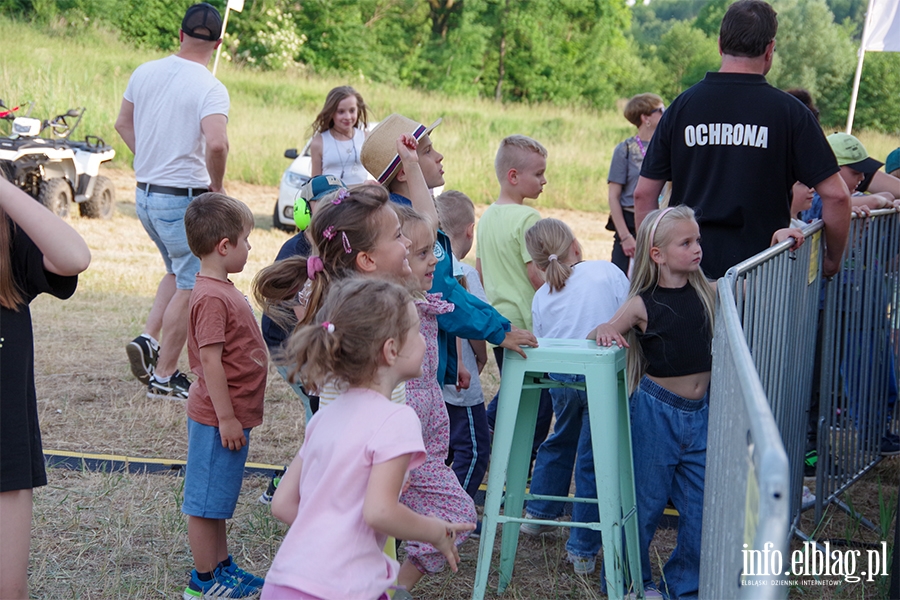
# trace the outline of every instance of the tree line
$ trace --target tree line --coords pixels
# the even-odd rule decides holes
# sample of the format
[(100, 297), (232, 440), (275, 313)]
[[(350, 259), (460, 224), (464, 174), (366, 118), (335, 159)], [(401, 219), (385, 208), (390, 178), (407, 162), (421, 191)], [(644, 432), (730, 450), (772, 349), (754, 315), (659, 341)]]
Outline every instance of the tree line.
[[(461, 96), (493, 98), (499, 102), (545, 102), (607, 109), (621, 99), (645, 91), (659, 93), (667, 102), (719, 65), (716, 37), (722, 16), (732, 0), (656, 0), (627, 7), (625, 0), (246, 0), (243, 12), (230, 14), (223, 58), (245, 68), (347, 76)], [(771, 0), (779, 15), (777, 56), (768, 80), (779, 88), (804, 87), (814, 95), (825, 126), (839, 126), (846, 118), (867, 0)], [(168, 50), (178, 45), (173, 33), (191, 0), (0, 0), (0, 14), (37, 21), (64, 22), (68, 27), (102, 26), (114, 28), (131, 44)], [(868, 53), (866, 59), (854, 125), (890, 133), (900, 133), (900, 53)], [(209, 0), (224, 11), (225, 0)]]

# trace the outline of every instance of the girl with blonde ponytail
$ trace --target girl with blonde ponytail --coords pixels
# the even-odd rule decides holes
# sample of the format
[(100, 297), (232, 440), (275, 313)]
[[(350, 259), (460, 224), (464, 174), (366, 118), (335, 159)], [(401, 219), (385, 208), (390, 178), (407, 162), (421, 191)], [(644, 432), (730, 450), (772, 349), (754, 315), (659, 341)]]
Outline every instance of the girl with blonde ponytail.
[[(543, 274), (546, 283), (535, 293), (532, 305), (533, 331), (538, 338), (584, 339), (594, 324), (610, 319), (628, 296), (628, 281), (620, 269), (607, 261), (582, 261), (582, 250), (572, 231), (564, 222), (554, 219), (541, 219), (525, 233), (526, 247), (534, 263)], [(596, 498), (596, 487), (586, 392), (565, 388), (555, 388), (550, 391), (556, 422), (553, 433), (540, 447), (536, 458), (531, 487), (531, 494), (566, 496), (574, 473), (577, 497)], [(584, 528), (572, 528), (567, 545), (568, 558), (577, 574), (588, 574), (593, 571), (601, 543), (599, 532)], [(532, 499), (527, 506), (527, 518), (554, 519), (562, 515), (563, 503)], [(594, 523), (598, 518), (596, 504), (576, 503), (573, 508), (573, 521)], [(584, 377), (551, 373), (549, 377), (562, 382), (582, 381)], [(520, 528), (525, 534), (538, 535), (544, 531), (539, 527), (526, 523)]]

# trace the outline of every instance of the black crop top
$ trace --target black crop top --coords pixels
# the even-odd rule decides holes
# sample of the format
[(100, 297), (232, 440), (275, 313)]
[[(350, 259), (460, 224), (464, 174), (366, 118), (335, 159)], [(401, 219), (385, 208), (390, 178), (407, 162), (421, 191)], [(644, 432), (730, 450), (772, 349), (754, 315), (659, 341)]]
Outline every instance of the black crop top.
[(681, 288), (652, 288), (640, 294), (647, 311), (647, 327), (645, 333), (635, 328), (642, 352), (648, 363), (647, 374), (656, 377), (673, 377), (693, 374), (711, 370), (711, 339), (709, 325), (701, 299), (691, 285), (687, 284)]

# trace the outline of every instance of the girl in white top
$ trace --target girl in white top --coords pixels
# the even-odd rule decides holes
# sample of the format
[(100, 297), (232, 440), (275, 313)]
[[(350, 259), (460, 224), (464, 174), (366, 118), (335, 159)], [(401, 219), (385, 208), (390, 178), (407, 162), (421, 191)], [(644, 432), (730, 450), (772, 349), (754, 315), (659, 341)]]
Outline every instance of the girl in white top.
[[(582, 250), (572, 231), (564, 222), (554, 219), (541, 219), (525, 233), (526, 247), (534, 263), (543, 274), (546, 283), (536, 291), (532, 304), (533, 332), (539, 338), (585, 339), (598, 318), (605, 322), (613, 316), (628, 296), (629, 283), (623, 272), (612, 263), (605, 261), (582, 261)], [(531, 487), (531, 494), (567, 496), (575, 468), (576, 497), (596, 498), (596, 486), (586, 392), (568, 388), (550, 389), (556, 421), (552, 435), (539, 447)], [(567, 545), (568, 557), (578, 575), (592, 573), (601, 543), (600, 532), (584, 528), (572, 528)], [(563, 503), (532, 499), (527, 505), (526, 518), (555, 519), (563, 513)], [(573, 507), (573, 521), (583, 522), (599, 521), (596, 504), (575, 503)], [(537, 535), (546, 532), (541, 527), (525, 523), (520, 529), (524, 534)], [(551, 378), (560, 381), (583, 381), (583, 376), (551, 374)]]
[(419, 316), (408, 291), (398, 284), (371, 278), (349, 278), (332, 285), (314, 323), (299, 327), (286, 346), (299, 366), (299, 376), (308, 387), (320, 387), (326, 382), (338, 382), (341, 392), (332, 407), (317, 414), (307, 428), (303, 445), (277, 489), (272, 502), (272, 515), (291, 526), (269, 569), (261, 597), (280, 600), (338, 599), (385, 600), (400, 568), (397, 562), (382, 553), (388, 536), (427, 542), (437, 548), (455, 572), (459, 556), (455, 543), (458, 534), (473, 529), (473, 524), (447, 522), (436, 517), (417, 514), (397, 501), (409, 472), (426, 460), (420, 422), (412, 408), (389, 402), (390, 391), (404, 381), (421, 375), (426, 343), (419, 331)]
[(310, 146), (312, 176), (330, 174), (338, 177), (347, 185), (361, 184), (370, 177), (360, 162), (360, 151), (365, 140), (368, 121), (367, 107), (361, 95), (350, 86), (341, 86), (331, 90), (328, 94), (323, 108), (317, 116), (312, 126), (314, 136)]

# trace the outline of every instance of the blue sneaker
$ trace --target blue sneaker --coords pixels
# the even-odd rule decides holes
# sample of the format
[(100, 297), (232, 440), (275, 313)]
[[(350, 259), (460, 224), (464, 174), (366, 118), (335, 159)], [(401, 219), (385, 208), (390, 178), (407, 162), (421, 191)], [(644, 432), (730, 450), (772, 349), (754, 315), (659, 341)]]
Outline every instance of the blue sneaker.
[(210, 581), (200, 581), (196, 570), (192, 570), (190, 583), (183, 592), (183, 600), (190, 600), (232, 598), (251, 599), (259, 597), (260, 588), (246, 586), (237, 579), (222, 569), (217, 567), (213, 577)]
[(219, 566), (223, 573), (227, 573), (236, 579), (246, 587), (258, 588), (261, 589), (265, 582), (265, 580), (242, 569), (237, 565), (232, 555), (229, 555), (230, 565), (226, 567), (221, 564)]

